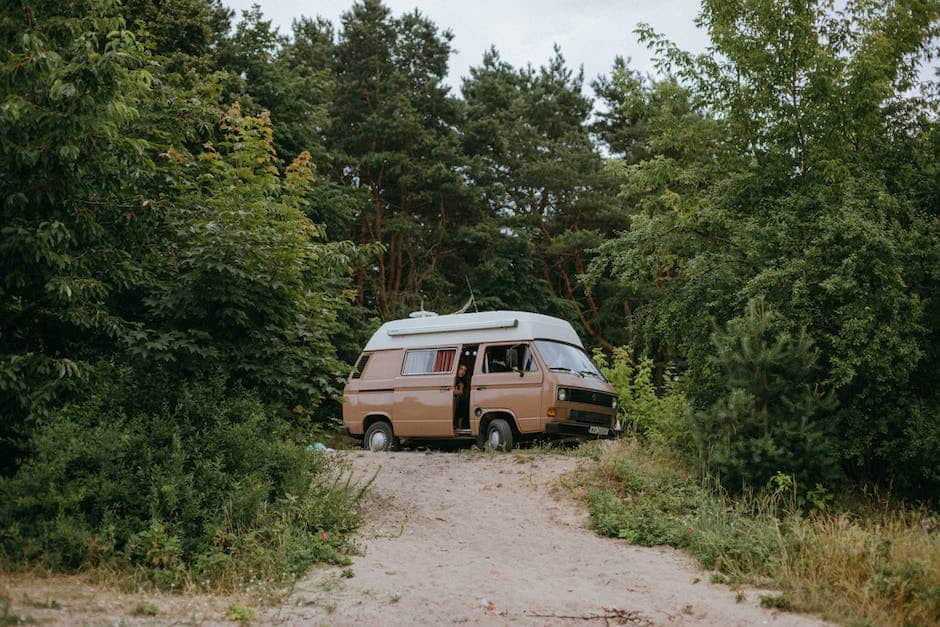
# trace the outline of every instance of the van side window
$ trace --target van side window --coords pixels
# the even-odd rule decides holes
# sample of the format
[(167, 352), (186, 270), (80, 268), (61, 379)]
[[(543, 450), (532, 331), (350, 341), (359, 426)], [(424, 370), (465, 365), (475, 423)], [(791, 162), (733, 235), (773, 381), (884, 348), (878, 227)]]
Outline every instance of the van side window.
[(515, 345), (487, 346), (484, 356), (483, 373), (489, 373), (522, 372), (526, 371), (533, 372), (538, 370), (533, 354), (527, 344), (513, 344)]
[(363, 354), (358, 361), (354, 367), (352, 373), (351, 378), (355, 379), (359, 379), (364, 371), (369, 359), (369, 354)]
[(451, 372), (455, 361), (456, 349), (432, 349), (410, 350), (405, 353), (402, 375), (434, 374)]

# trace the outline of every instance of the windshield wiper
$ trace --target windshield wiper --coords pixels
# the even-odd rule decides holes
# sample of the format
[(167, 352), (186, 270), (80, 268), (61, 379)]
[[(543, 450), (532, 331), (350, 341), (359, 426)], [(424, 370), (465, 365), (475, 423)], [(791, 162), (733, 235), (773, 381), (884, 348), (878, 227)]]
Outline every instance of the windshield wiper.
[(599, 379), (599, 375), (596, 372), (588, 370), (581, 370), (580, 369), (579, 374), (583, 375), (588, 374), (594, 377), (598, 377)]
[(570, 372), (572, 372), (572, 369), (567, 367), (559, 366), (552, 366), (548, 368), (550, 369), (548, 370), (560, 370)]

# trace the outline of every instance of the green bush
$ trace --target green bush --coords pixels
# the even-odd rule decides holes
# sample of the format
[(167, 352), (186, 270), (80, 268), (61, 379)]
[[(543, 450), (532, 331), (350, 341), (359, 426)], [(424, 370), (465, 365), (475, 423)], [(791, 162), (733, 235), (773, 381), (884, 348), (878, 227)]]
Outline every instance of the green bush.
[(600, 350), (595, 351), (594, 360), (617, 391), (619, 403), (618, 415), (627, 430), (631, 430), (640, 437), (657, 445), (664, 445), (680, 453), (691, 454), (696, 449), (692, 433), (691, 407), (670, 369), (665, 372), (663, 389), (658, 391), (654, 379), (654, 362), (647, 357), (636, 361), (629, 348), (615, 347), (609, 356)]
[(53, 413), (37, 427), (30, 442), (31, 454), (13, 477), (0, 479), (0, 550), (7, 561), (37, 563), (59, 571), (106, 565), (138, 569), (159, 587), (175, 587), (191, 581), (215, 585), (231, 585), (258, 575), (274, 581), (297, 577), (312, 561), (344, 562), (343, 552), (349, 548), (342, 534), (355, 526), (361, 489), (350, 482), (347, 473), (325, 454), (308, 452), (293, 438), (288, 423), (267, 410), (254, 393), (228, 389), (220, 378), (182, 385), (157, 372), (146, 379), (112, 367), (103, 367), (88, 399)]

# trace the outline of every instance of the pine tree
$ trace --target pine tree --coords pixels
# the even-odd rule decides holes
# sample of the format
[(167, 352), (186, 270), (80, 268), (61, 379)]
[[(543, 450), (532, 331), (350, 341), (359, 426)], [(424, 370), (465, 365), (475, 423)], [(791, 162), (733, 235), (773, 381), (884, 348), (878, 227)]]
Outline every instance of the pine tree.
[(794, 334), (784, 327), (784, 322), (761, 297), (749, 302), (742, 316), (729, 321), (724, 329), (715, 332), (712, 337), (714, 368), (720, 371), (722, 384), (721, 397), (710, 409), (699, 414), (698, 423), (706, 464), (728, 487), (739, 488), (743, 485), (761, 486), (778, 473), (794, 476), (801, 485), (812, 487), (816, 481), (831, 482), (839, 478), (831, 438), (831, 419), (834, 402), (833, 396), (823, 394), (817, 381), (819, 352), (803, 328)]

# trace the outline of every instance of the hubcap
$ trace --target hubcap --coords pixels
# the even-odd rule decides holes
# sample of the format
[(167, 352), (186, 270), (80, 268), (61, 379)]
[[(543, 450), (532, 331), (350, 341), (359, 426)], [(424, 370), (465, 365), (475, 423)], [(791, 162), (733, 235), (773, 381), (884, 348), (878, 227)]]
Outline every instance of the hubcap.
[(500, 432), (494, 428), (489, 435), (488, 441), (490, 446), (495, 449), (499, 447), (501, 443)]
[(375, 451), (379, 451), (384, 449), (386, 442), (386, 435), (382, 432), (378, 431), (373, 433), (370, 439), (370, 450)]

